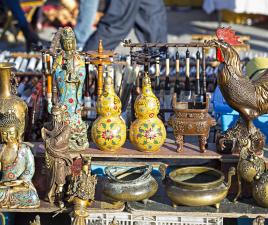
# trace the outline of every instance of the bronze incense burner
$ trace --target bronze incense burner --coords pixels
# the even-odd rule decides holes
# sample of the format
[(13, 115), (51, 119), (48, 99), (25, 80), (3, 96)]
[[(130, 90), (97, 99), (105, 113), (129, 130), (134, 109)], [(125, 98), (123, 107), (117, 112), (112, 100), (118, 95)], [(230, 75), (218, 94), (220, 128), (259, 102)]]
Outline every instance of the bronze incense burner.
[(173, 171), (167, 176), (165, 175), (166, 170), (164, 164), (160, 170), (164, 179), (167, 194), (173, 203), (173, 207), (176, 207), (177, 205), (196, 206), (203, 206), (214, 205), (217, 209), (220, 207), (220, 203), (227, 195), (229, 189), (231, 185), (231, 179), (234, 174), (235, 176), (235, 167), (230, 168), (228, 175), (228, 182), (224, 184), (224, 177), (223, 173), (215, 169), (207, 167), (186, 167), (177, 169)]
[(200, 152), (204, 153), (206, 149), (207, 139), (209, 135), (210, 127), (217, 125), (215, 119), (210, 116), (208, 112), (209, 104), (209, 99), (207, 95), (205, 102), (177, 102), (176, 94), (174, 93), (172, 103), (173, 109), (175, 113), (169, 120), (169, 125), (173, 128), (177, 146), (178, 146), (177, 151), (179, 152), (183, 151), (184, 135), (198, 136), (199, 139)]
[(151, 176), (152, 166), (149, 165), (145, 166), (131, 168), (113, 167), (106, 167), (105, 172), (108, 178), (104, 183), (104, 194), (109, 197), (117, 201), (127, 202), (136, 201), (143, 201), (146, 205), (147, 200), (155, 194), (158, 188), (158, 184), (156, 180)]

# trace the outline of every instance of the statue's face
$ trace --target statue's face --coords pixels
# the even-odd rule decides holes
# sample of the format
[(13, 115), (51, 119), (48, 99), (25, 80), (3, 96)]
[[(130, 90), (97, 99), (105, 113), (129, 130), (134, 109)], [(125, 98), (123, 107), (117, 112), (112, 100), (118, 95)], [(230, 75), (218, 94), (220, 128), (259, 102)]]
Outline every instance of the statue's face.
[(16, 128), (14, 127), (11, 127), (7, 128), (2, 128), (0, 131), (1, 139), (3, 143), (12, 143), (17, 141), (18, 134)]
[(63, 49), (63, 50), (68, 51), (70, 51), (75, 50), (76, 46), (75, 39), (65, 39), (63, 42), (63, 47), (62, 45)]
[(57, 115), (53, 115), (53, 121), (58, 123), (62, 122), (63, 118), (62, 119), (62, 114), (55, 114)]

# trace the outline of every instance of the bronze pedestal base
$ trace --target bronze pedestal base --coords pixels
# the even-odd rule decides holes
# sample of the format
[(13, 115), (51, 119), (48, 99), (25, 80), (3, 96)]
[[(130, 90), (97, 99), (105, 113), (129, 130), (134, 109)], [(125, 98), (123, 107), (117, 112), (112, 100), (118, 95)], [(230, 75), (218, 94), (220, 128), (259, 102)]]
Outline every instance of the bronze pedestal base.
[(219, 136), (216, 141), (218, 151), (222, 153), (240, 153), (242, 148), (246, 148), (251, 152), (255, 153), (256, 155), (260, 155), (262, 154), (265, 143), (265, 137), (253, 124), (250, 130), (248, 130), (248, 128), (244, 121), (240, 118), (237, 122), (234, 127), (228, 129), (224, 134)]

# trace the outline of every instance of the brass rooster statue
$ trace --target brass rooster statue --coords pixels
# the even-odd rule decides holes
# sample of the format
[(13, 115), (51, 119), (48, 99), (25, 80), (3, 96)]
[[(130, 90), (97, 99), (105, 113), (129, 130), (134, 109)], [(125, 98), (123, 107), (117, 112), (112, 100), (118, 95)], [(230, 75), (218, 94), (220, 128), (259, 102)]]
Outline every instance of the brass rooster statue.
[[(218, 28), (216, 32), (217, 40), (208, 41), (208, 43), (217, 47), (217, 58), (221, 63), (219, 68), (218, 83), (223, 96), (228, 104), (234, 109), (240, 113), (240, 118), (235, 126), (227, 130), (225, 134), (218, 139), (220, 151), (225, 152), (240, 152), (241, 144), (244, 140), (249, 138), (252, 144), (250, 150), (256, 153), (262, 151), (264, 144), (264, 136), (254, 125), (252, 121), (261, 115), (268, 113), (268, 71), (261, 76), (258, 80), (254, 81), (251, 80), (242, 74), (241, 63), (239, 56), (233, 46), (241, 44), (234, 32), (229, 28)], [(232, 141), (231, 149), (226, 149), (226, 143)]]

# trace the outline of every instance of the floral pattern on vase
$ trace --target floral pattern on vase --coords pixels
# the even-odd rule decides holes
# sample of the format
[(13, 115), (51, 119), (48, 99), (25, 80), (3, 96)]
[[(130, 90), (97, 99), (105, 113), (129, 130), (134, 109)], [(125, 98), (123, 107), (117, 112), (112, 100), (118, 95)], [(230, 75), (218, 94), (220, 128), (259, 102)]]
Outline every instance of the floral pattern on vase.
[(121, 102), (119, 98), (114, 91), (113, 82), (112, 78), (108, 76), (105, 80), (104, 85), (104, 91), (97, 101), (96, 109), (99, 116), (94, 122), (91, 131), (92, 138), (93, 142), (97, 145), (99, 149), (106, 151), (110, 151), (112, 152), (116, 151), (125, 143), (126, 137), (126, 128), (125, 121), (120, 117), (121, 111)]
[(142, 86), (142, 92), (137, 98), (134, 105), (136, 120), (131, 124), (130, 131), (130, 140), (140, 151), (147, 152), (154, 152), (158, 150), (163, 144), (166, 138), (166, 131), (163, 123), (157, 116), (158, 112), (159, 114), (160, 106), (159, 101), (152, 91), (150, 78), (149, 78), (147, 73), (143, 79)]

